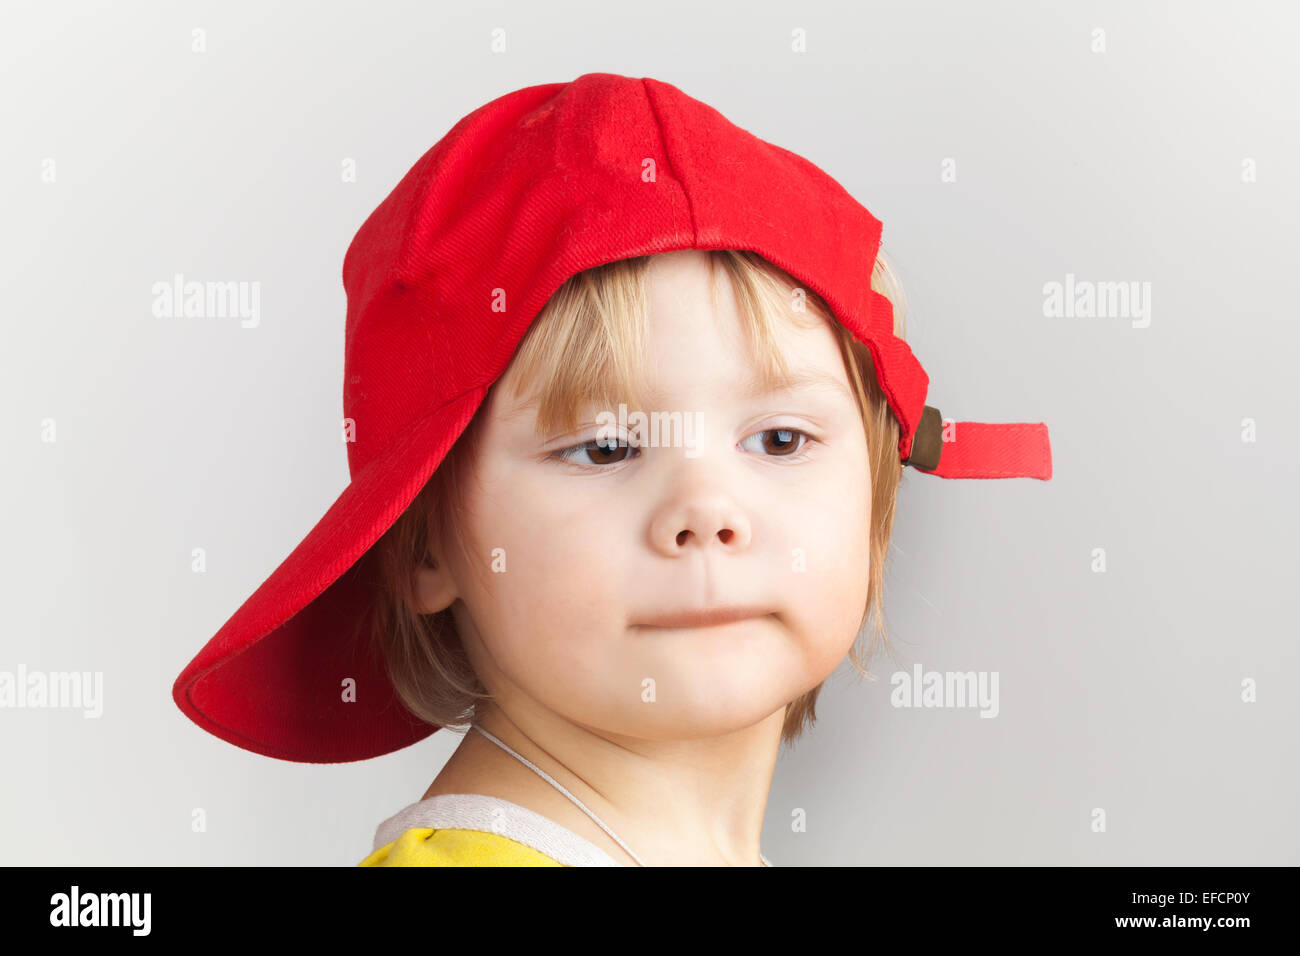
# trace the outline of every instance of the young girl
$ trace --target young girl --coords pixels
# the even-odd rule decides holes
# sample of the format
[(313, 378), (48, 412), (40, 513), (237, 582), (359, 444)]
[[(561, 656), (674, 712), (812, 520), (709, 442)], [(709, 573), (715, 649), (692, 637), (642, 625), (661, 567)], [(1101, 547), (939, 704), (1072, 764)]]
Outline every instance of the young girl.
[(357, 233), (343, 264), (349, 300), (344, 401), (351, 484), (303, 542), (177, 678), (174, 699), (200, 726), (246, 749), (286, 759), (333, 763), (389, 753), (446, 726), (466, 727), (464, 739), (423, 796), (382, 823), (363, 865), (768, 865), (758, 842), (777, 751), (812, 725), (819, 688), (847, 653), (860, 673), (883, 636), (882, 577), (903, 464), (943, 477), (1051, 477), (1045, 425), (945, 421), (925, 401), (928, 380), (904, 342), (898, 287), (879, 256), (880, 223), (819, 168), (734, 126), (714, 110), (655, 80), (589, 73), (572, 82), (517, 90), (469, 114), (415, 165)]

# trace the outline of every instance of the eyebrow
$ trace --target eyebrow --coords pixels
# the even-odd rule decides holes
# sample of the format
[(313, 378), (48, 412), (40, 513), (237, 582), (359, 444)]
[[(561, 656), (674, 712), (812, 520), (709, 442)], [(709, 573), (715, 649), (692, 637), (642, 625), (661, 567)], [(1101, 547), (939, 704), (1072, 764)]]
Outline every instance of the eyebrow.
[(773, 388), (767, 388), (757, 376), (747, 379), (738, 394), (747, 399), (754, 399), (786, 391), (813, 390), (827, 390), (836, 391), (851, 402), (855, 401), (853, 394), (843, 380), (820, 369), (808, 368), (791, 370), (787, 383), (778, 382)]
[[(856, 404), (856, 400), (848, 385), (841, 379), (825, 371), (815, 368), (798, 368), (790, 371), (784, 382), (778, 380), (772, 387), (767, 387), (756, 373), (738, 381), (728, 393), (741, 399), (751, 401), (777, 394), (805, 391), (826, 391), (840, 395), (851, 404)], [(653, 405), (663, 404), (663, 396), (658, 388), (652, 386), (647, 400)]]
[[(849, 386), (841, 379), (823, 370), (816, 368), (799, 368), (790, 370), (785, 382), (778, 381), (771, 387), (767, 387), (756, 373), (739, 381), (736, 387), (729, 392), (744, 400), (755, 400), (777, 394), (804, 391), (830, 391), (843, 397), (851, 404), (856, 405), (856, 400)], [(652, 387), (649, 397), (651, 404), (660, 404), (662, 399), (660, 390)]]
[[(752, 400), (776, 394), (806, 390), (834, 391), (855, 405), (856, 400), (848, 385), (841, 379), (825, 371), (813, 367), (791, 370), (784, 383), (778, 381), (774, 387), (766, 387), (757, 374), (746, 378), (736, 392), (743, 399)], [(511, 411), (502, 413), (502, 420), (509, 421), (523, 416), (537, 409), (539, 403), (537, 397), (533, 396), (529, 400), (519, 403)], [(659, 390), (651, 388), (652, 404), (661, 398)]]

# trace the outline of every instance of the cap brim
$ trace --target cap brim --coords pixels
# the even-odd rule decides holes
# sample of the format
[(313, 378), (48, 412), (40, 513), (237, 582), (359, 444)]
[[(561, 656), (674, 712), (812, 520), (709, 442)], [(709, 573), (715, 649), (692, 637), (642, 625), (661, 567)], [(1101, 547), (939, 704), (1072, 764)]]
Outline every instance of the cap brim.
[(363, 554), (390, 528), (431, 476), (477, 411), (489, 389), (480, 385), (415, 424), (394, 446), (361, 469), (304, 539), (194, 657), (174, 683), (172, 695), (179, 708), (204, 730), (246, 750), (296, 762), (331, 763), (361, 760), (389, 753), (421, 740), (439, 729), (414, 717), (399, 701), (369, 634), (360, 628), (368, 619), (372, 596), (352, 571)]

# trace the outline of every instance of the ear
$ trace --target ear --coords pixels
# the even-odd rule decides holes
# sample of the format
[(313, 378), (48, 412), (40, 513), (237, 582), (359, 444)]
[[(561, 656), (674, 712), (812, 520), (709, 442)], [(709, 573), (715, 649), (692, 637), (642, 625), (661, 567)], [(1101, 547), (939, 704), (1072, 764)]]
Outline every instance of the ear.
[(440, 561), (430, 551), (415, 572), (414, 589), (415, 609), (417, 613), (426, 615), (444, 610), (451, 605), (457, 596), (454, 582), (450, 575), (445, 561)]

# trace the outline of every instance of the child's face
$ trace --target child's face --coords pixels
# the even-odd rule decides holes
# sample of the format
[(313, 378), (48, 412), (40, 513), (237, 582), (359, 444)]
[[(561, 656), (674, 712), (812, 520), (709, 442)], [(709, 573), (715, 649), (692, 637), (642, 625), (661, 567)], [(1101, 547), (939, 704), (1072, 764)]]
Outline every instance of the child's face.
[[(801, 316), (812, 328), (783, 322), (778, 341), (791, 373), (815, 372), (841, 384), (747, 398), (745, 384), (753, 366), (728, 281), (720, 280), (719, 313), (711, 310), (705, 254), (683, 251), (654, 257), (650, 267), (647, 375), (659, 398), (653, 410), (701, 417), (705, 432), (694, 436), (695, 447), (576, 448), (598, 436), (597, 408), (587, 409), (579, 430), (553, 438), (535, 433), (535, 407), (512, 416), (512, 370), (508, 370), (483, 410), (485, 429), (459, 528), (482, 565), (468, 568), (450, 548), (438, 552), (440, 571), (421, 571), (420, 592), (435, 611), (455, 600), (455, 623), (480, 679), (504, 709), (541, 706), (571, 721), (616, 734), (651, 739), (693, 738), (744, 728), (771, 715), (825, 679), (850, 649), (867, 601), (871, 483), (864, 427), (832, 331), (810, 312)], [(751, 605), (759, 616), (714, 626), (646, 626), (662, 614), (720, 606)]]

